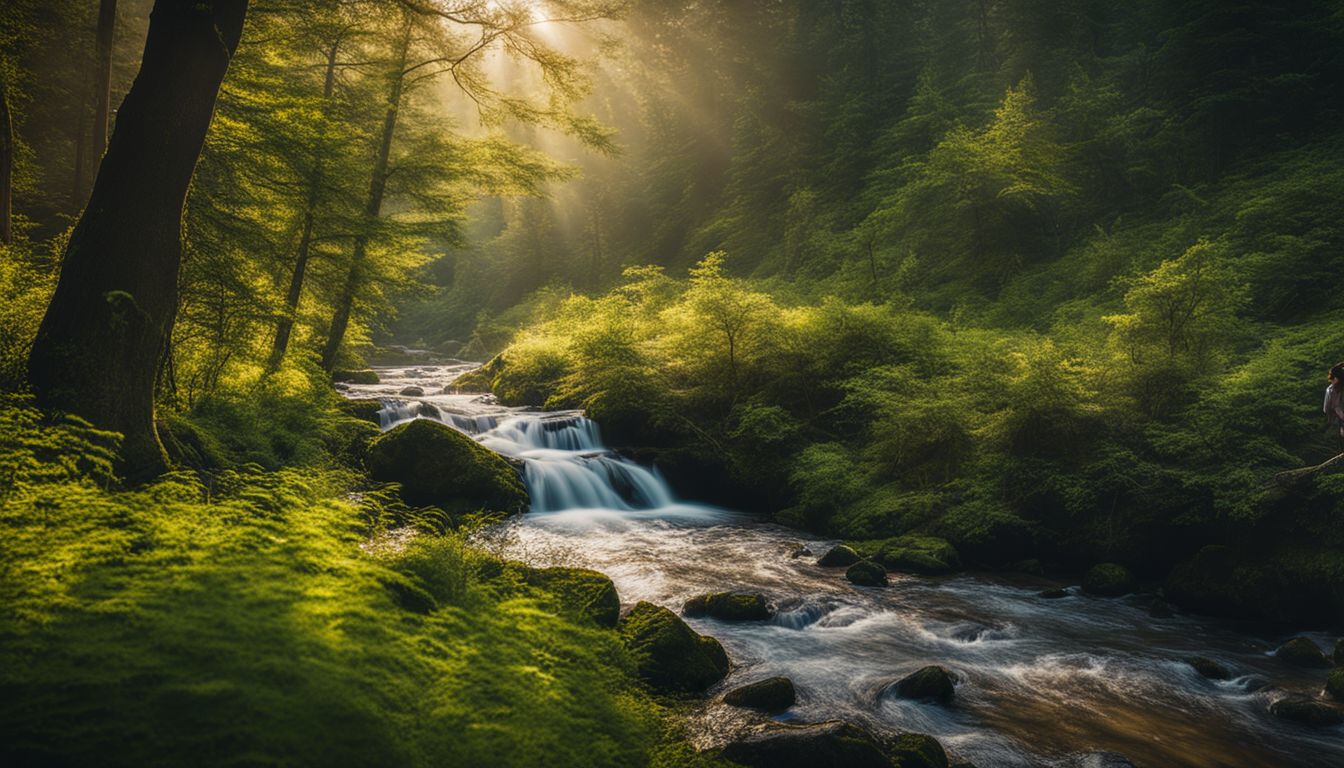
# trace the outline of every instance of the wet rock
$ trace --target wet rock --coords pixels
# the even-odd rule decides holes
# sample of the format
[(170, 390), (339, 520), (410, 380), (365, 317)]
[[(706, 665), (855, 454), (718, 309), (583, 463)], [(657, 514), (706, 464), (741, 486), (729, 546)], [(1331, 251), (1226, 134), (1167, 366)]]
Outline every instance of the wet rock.
[(379, 384), (380, 380), (376, 372), (372, 370), (364, 369), (366, 370), (337, 370), (332, 372), (332, 381), (337, 382), (366, 385)]
[(790, 553), (790, 557), (794, 559), (802, 557), (809, 557), (814, 555), (813, 551), (806, 545), (799, 545)]
[(1045, 599), (1057, 599), (1064, 598), (1069, 596), (1069, 592), (1064, 588), (1054, 587), (1056, 588), (1049, 588), (1038, 593), (1038, 596)]
[(1149, 608), (1149, 616), (1156, 618), (1172, 618), (1175, 614), (1173, 607), (1168, 603), (1160, 598), (1154, 598)]
[(736, 688), (724, 695), (724, 702), (733, 706), (755, 709), (770, 713), (782, 712), (794, 704), (797, 695), (793, 683), (787, 677), (772, 677)]
[(902, 768), (949, 768), (949, 759), (941, 744), (932, 736), (914, 733), (906, 733), (898, 737), (891, 751), (895, 764)]
[(437, 406), (426, 402), (422, 402), (417, 404), (415, 411), (417, 415), (427, 418), (438, 420), (441, 418), (441, 414)]
[(613, 581), (604, 574), (590, 569), (562, 567), (534, 568), (519, 564), (523, 569), (522, 576), (527, 583), (551, 593), (567, 611), (604, 627), (616, 627), (620, 617), (620, 600)]
[(1326, 702), (1302, 695), (1291, 695), (1270, 704), (1270, 713), (1282, 719), (1314, 727), (1324, 727), (1338, 725), (1344, 722), (1344, 710)]
[(1214, 660), (1205, 657), (1195, 656), (1186, 659), (1186, 663), (1196, 670), (1199, 674), (1206, 678), (1214, 680), (1229, 680), (1232, 676), (1228, 669)]
[(1297, 666), (1313, 668), (1327, 668), (1332, 666), (1330, 661), (1316, 644), (1306, 637), (1295, 637), (1286, 642), (1276, 650), (1275, 657), (1280, 660)]
[(1340, 666), (1332, 670), (1328, 675), (1325, 687), (1326, 694), (1336, 701), (1344, 701), (1344, 666)]
[(618, 627), (624, 643), (634, 660), (639, 676), (659, 690), (670, 692), (699, 692), (725, 677), (729, 670), (728, 658), (721, 645), (713, 638), (697, 634), (673, 612), (641, 600), (620, 621)]
[(773, 725), (729, 743), (721, 750), (721, 758), (749, 768), (892, 768), (892, 760), (884, 753), (877, 740), (863, 728), (843, 721), (827, 721), (808, 725)]
[(817, 565), (824, 567), (846, 567), (859, 561), (861, 558), (857, 552), (849, 546), (841, 544), (834, 547), (817, 560)]
[(469, 437), (437, 421), (415, 420), (399, 426), (372, 440), (366, 461), (370, 474), (376, 481), (401, 483), (401, 496), (411, 505), (436, 505), (450, 512), (472, 512), (483, 508), (508, 513), (524, 512), (530, 501), (516, 469), (504, 459)]
[(889, 686), (888, 691), (900, 698), (930, 701), (945, 705), (950, 704), (955, 696), (953, 677), (947, 669), (938, 665), (931, 665), (922, 668)]
[(714, 593), (693, 597), (685, 602), (682, 609), (683, 616), (698, 617), (706, 616), (725, 621), (749, 621), (766, 620), (772, 617), (773, 613), (764, 596), (759, 594), (725, 593)]
[(846, 572), (846, 578), (856, 585), (873, 587), (886, 586), (888, 582), (886, 568), (872, 561), (860, 561), (850, 566)]
[(399, 395), (405, 397), (419, 397), (424, 396), (424, 389), (418, 386), (408, 386), (399, 391)]
[(383, 408), (382, 401), (376, 398), (360, 398), (356, 399), (345, 399), (339, 405), (340, 409), (345, 413), (355, 418), (378, 424), (381, 422), (378, 414)]
[(1085, 575), (1082, 586), (1085, 592), (1099, 596), (1116, 597), (1133, 592), (1135, 585), (1135, 580), (1131, 572), (1123, 566), (1113, 563), (1103, 563), (1092, 567)]

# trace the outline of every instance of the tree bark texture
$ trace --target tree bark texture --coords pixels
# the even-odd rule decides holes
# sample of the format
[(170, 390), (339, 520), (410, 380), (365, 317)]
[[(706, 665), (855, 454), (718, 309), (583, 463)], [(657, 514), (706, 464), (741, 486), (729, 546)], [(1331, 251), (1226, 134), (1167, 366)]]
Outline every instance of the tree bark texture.
[(100, 0), (96, 39), (97, 56), (94, 81), (95, 93), (95, 118), (93, 128), (91, 151), (93, 161), (92, 166), (96, 169), (106, 148), (111, 106), (111, 74), (113, 39), (116, 17), (116, 0)]
[(4, 76), (0, 73), (0, 242), (7, 245), (13, 242), (12, 223), (12, 198), (14, 167), (14, 134), (8, 86)]
[(183, 207), (194, 169), (212, 117), (218, 90), (241, 34), (248, 0), (156, 0), (140, 70), (123, 104), (87, 206), (70, 237), (56, 290), (37, 334), (29, 361), (29, 380), (42, 408), (79, 415), (98, 427), (123, 433), (120, 471), (129, 481), (141, 480), (161, 472), (168, 464), (153, 421), (155, 381), (177, 308)]

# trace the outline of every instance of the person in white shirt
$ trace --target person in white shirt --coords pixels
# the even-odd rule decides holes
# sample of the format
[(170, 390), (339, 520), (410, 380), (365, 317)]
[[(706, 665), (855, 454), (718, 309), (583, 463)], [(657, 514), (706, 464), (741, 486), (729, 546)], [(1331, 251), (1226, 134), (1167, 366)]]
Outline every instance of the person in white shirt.
[(1326, 389), (1323, 410), (1331, 424), (1338, 424), (1340, 437), (1344, 440), (1344, 363), (1339, 363), (1329, 369), (1328, 374), (1329, 385)]

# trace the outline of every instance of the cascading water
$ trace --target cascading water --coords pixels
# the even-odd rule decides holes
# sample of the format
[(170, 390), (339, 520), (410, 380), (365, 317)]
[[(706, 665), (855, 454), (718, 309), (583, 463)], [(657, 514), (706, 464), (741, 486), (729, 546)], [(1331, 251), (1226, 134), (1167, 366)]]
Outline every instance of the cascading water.
[[(1037, 592), (1055, 583), (1040, 579), (966, 574), (939, 578), (892, 575), (892, 586), (880, 589), (855, 588), (838, 571), (818, 568), (811, 557), (791, 557), (802, 543), (818, 554), (834, 543), (701, 505), (676, 502), (660, 476), (604, 449), (596, 425), (576, 413), (541, 413), (501, 407), (488, 396), (452, 393), (450, 381), (471, 365), (383, 370), (382, 385), (349, 387), (352, 396), (384, 398), (384, 428), (411, 418), (436, 418), (523, 462), (534, 510), (484, 534), (481, 543), (538, 565), (582, 565), (611, 575), (625, 603), (646, 600), (675, 609), (694, 594), (740, 589), (764, 594), (779, 610), (768, 622), (731, 623), (690, 618), (696, 630), (717, 637), (735, 664), (724, 688), (775, 675), (788, 676), (799, 690), (799, 702), (782, 717), (806, 721), (843, 717), (878, 730), (927, 732), (978, 767), (1125, 765), (1100, 753), (1119, 752), (1138, 766), (1256, 767), (1273, 766), (1344, 766), (1344, 728), (1314, 729), (1276, 719), (1267, 712), (1269, 703), (1289, 693), (1319, 696), (1324, 673), (1292, 667), (1271, 656), (1284, 635), (1258, 634), (1225, 622), (1189, 617), (1152, 617), (1143, 599), (1096, 599), (1073, 590), (1063, 599), (1044, 600)], [(947, 708), (893, 698), (885, 693), (890, 682), (926, 664), (943, 664), (958, 677), (955, 706)], [(711, 699), (694, 719), (698, 741), (711, 746), (744, 722), (744, 714)], [(1234, 672), (1228, 681), (1206, 680), (1184, 661), (1194, 655), (1212, 658)], [(397, 394), (412, 384), (431, 394), (410, 401)], [(1313, 633), (1316, 642), (1328, 648), (1333, 638)]]

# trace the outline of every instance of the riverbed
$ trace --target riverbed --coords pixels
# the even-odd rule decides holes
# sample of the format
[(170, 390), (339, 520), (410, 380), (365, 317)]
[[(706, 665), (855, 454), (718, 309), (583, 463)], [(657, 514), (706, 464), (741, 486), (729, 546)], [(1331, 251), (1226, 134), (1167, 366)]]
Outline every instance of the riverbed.
[[(381, 384), (346, 387), (349, 397), (384, 397), (383, 428), (414, 418), (434, 418), (462, 430), (493, 449), (523, 460), (534, 511), (479, 534), (480, 544), (535, 565), (581, 565), (610, 575), (626, 605), (644, 599), (676, 610), (697, 593), (739, 590), (764, 594), (778, 609), (770, 621), (738, 623), (692, 618), (691, 626), (722, 641), (733, 663), (732, 671), (697, 711), (692, 728), (700, 746), (714, 747), (751, 718), (717, 701), (716, 693), (775, 674), (791, 678), (798, 690), (798, 703), (779, 719), (806, 722), (842, 717), (877, 730), (926, 732), (978, 768), (1104, 764), (1101, 753), (1120, 754), (1140, 767), (1344, 766), (1344, 727), (1311, 729), (1269, 715), (1270, 703), (1289, 693), (1318, 695), (1325, 672), (1299, 669), (1272, 657), (1273, 649), (1289, 636), (1234, 622), (1180, 614), (1162, 619), (1149, 614), (1150, 597), (1102, 598), (1085, 595), (1076, 587), (1038, 577), (977, 573), (932, 577), (892, 574), (889, 587), (867, 588), (848, 584), (841, 569), (820, 568), (814, 561), (834, 543), (734, 512), (680, 499), (655, 471), (612, 454), (601, 444), (600, 427), (577, 413), (504, 408), (487, 395), (453, 392), (451, 382), (474, 363), (380, 367)], [(957, 677), (955, 704), (945, 707), (882, 695), (887, 684), (929, 663), (944, 665)], [(1232, 680), (1212, 682), (1183, 661), (1194, 654), (1213, 659), (1232, 671)], [(1068, 586), (1068, 597), (1047, 600), (1038, 593), (1050, 586)], [(1328, 651), (1335, 638), (1304, 632)]]

